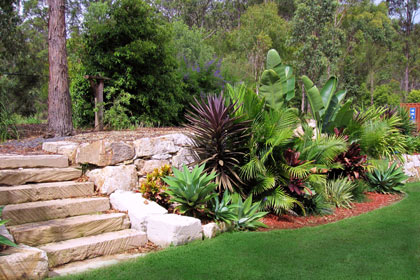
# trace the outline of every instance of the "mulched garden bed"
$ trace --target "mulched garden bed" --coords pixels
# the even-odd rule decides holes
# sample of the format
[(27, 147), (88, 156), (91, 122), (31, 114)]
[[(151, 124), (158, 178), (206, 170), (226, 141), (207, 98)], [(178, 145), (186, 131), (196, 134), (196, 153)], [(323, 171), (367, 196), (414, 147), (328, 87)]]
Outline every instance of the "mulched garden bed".
[(333, 214), (322, 216), (309, 216), (303, 217), (299, 216), (285, 215), (278, 216), (270, 214), (263, 218), (261, 221), (265, 223), (269, 228), (263, 228), (259, 231), (267, 231), (277, 229), (294, 229), (311, 226), (316, 226), (338, 221), (347, 218), (355, 216), (377, 209), (387, 206), (402, 199), (404, 195), (398, 194), (381, 194), (372, 192), (368, 192), (366, 196), (366, 202), (354, 203), (352, 209), (336, 208)]

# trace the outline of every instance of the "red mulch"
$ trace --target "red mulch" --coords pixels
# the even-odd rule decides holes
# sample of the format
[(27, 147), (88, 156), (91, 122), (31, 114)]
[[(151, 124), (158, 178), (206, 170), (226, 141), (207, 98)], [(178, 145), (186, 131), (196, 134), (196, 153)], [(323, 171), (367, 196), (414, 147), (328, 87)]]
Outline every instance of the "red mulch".
[(359, 215), (391, 204), (400, 200), (404, 197), (399, 194), (382, 194), (371, 192), (367, 192), (367, 202), (354, 203), (352, 209), (336, 208), (333, 214), (322, 216), (306, 216), (302, 217), (300, 216), (284, 215), (278, 216), (270, 214), (263, 218), (261, 221), (266, 224), (269, 228), (259, 229), (262, 231), (267, 231), (277, 229), (293, 229), (311, 226), (315, 226), (338, 221), (347, 218)]

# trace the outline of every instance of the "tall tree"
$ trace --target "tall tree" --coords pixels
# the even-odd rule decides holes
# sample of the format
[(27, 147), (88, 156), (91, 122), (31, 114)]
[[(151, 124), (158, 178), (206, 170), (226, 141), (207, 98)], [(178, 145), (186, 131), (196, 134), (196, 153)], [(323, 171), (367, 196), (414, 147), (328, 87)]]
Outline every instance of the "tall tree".
[(411, 54), (412, 49), (416, 47), (415, 44), (413, 47), (413, 40), (412, 35), (414, 28), (416, 15), (420, 7), (420, 0), (386, 0), (389, 10), (389, 14), (393, 16), (397, 16), (399, 24), (399, 32), (404, 38), (404, 49), (405, 63), (403, 88), (405, 93), (404, 96), (404, 101), (410, 89), (410, 69), (413, 62), (413, 58)]
[[(341, 21), (337, 14), (337, 10), (339, 6), (339, 2), (334, 0), (295, 0), (296, 11), (292, 21), (292, 35), (290, 43), (298, 47), (296, 64), (298, 72), (305, 74), (318, 83), (325, 70), (328, 70), (329, 74), (334, 74), (334, 68), (340, 55), (341, 45), (343, 37), (343, 33), (340, 27)], [(302, 87), (302, 99), (301, 110), (304, 111), (305, 95)]]
[(49, 78), (48, 101), (48, 128), (50, 133), (56, 136), (60, 136), (71, 135), (73, 131), (72, 117), (71, 102), (69, 90), (68, 69), (67, 63), (66, 40), (65, 9), (65, 0), (48, 0), (49, 10), (49, 23), (48, 27), (49, 33), (48, 39), (49, 61)]

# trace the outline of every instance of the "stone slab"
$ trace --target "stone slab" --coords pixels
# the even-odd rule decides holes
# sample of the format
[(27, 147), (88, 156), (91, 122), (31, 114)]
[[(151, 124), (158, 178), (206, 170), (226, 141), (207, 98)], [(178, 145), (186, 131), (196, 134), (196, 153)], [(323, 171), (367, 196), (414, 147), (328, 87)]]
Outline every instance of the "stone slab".
[(122, 230), (130, 228), (130, 223), (126, 214), (122, 213), (114, 213), (110, 214), (86, 215), (73, 217), (26, 224), (8, 227), (11, 233), (12, 233), (18, 243), (23, 243), (32, 246), (36, 246), (48, 243), (95, 235), (102, 234), (102, 233)]
[(122, 253), (118, 254), (98, 257), (81, 261), (77, 261), (57, 267), (53, 268), (49, 273), (49, 277), (65, 276), (74, 274), (78, 274), (86, 272), (95, 269), (103, 268), (108, 266), (117, 264), (125, 261), (132, 260), (137, 258), (146, 256), (146, 253)]
[(137, 170), (135, 165), (123, 165), (121, 166), (108, 166), (104, 168), (100, 169), (95, 169), (87, 172), (86, 174), (91, 182), (93, 182), (99, 191), (104, 194), (110, 194), (117, 190), (131, 190), (136, 188), (138, 183), (138, 179)]
[(46, 252), (39, 249), (23, 245), (19, 245), (18, 247), (14, 248), (10, 248), (2, 252), (2, 254), (0, 257), (0, 279), (14, 280), (17, 279), (44, 279), (48, 274), (48, 263), (47, 256)]
[(46, 200), (52, 200), (62, 198), (81, 197), (94, 195), (94, 184), (90, 182), (77, 182), (69, 181), (67, 182), (60, 182), (46, 183), (12, 186), (0, 187), (0, 205), (13, 204)]
[(2, 214), (3, 218), (9, 220), (8, 226), (27, 223), (43, 221), (81, 215), (94, 213), (109, 210), (110, 207), (108, 198), (102, 197), (98, 197), (94, 198), (76, 198), (57, 200), (43, 201), (6, 205), (3, 210)]
[(20, 169), (8, 169), (0, 170), (0, 185), (20, 185), (28, 183), (57, 182), (60, 181), (69, 181), (77, 178), (82, 175), (82, 171), (79, 169), (69, 167), (67, 168), (42, 168)]
[(0, 157), (0, 169), (5, 169), (28, 168), (53, 167), (59, 168), (68, 167), (68, 157), (61, 155), (12, 155), (8, 156), (2, 155)]
[(63, 155), (67, 156), (69, 160), (73, 163), (75, 162), (76, 151), (79, 144), (74, 142), (68, 141), (57, 141), (55, 142), (44, 142), (42, 145), (42, 149), (45, 151), (49, 152)]
[(147, 236), (150, 241), (162, 247), (167, 247), (171, 245), (175, 246), (185, 244), (192, 241), (202, 239), (202, 228), (200, 220), (192, 217), (183, 216), (174, 214), (168, 214), (164, 215), (156, 215), (150, 216), (147, 220)]
[(51, 243), (41, 246), (40, 249), (46, 252), (48, 256), (49, 267), (53, 267), (71, 262), (92, 258), (100, 256), (116, 254), (131, 249), (143, 246), (146, 244), (147, 240), (146, 233), (132, 229), (127, 229), (121, 231), (111, 232), (93, 236), (74, 239), (55, 243)]

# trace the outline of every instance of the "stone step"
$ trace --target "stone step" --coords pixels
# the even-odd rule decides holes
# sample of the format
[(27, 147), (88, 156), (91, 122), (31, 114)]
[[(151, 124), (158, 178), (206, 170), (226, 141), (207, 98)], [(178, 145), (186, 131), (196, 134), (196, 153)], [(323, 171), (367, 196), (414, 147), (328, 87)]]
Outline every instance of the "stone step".
[(99, 235), (68, 240), (55, 243), (49, 243), (38, 248), (46, 252), (48, 257), (49, 267), (53, 267), (71, 262), (102, 256), (116, 254), (131, 249), (140, 247), (145, 245), (147, 241), (147, 237), (144, 232), (131, 229), (127, 229), (121, 231), (104, 233)]
[(20, 185), (28, 183), (57, 182), (62, 181), (69, 181), (81, 177), (82, 173), (81, 169), (73, 168), (67, 167), (69, 168), (42, 168), (20, 169), (6, 169), (0, 170), (0, 185)]
[(46, 183), (12, 186), (0, 187), (0, 205), (13, 204), (38, 201), (58, 199), (62, 198), (83, 197), (94, 195), (94, 184), (91, 182), (80, 182), (68, 181), (66, 182), (60, 182)]
[(9, 221), (7, 224), (8, 226), (50, 220), (94, 213), (109, 210), (110, 206), (109, 199), (104, 197), (97, 197), (93, 198), (76, 198), (57, 200), (31, 202), (19, 204), (14, 204), (6, 205), (3, 210), (2, 218)]
[(10, 232), (14, 237), (16, 242), (32, 246), (36, 246), (48, 243), (62, 241), (77, 238), (101, 234), (107, 232), (118, 231), (130, 228), (130, 223), (126, 214), (122, 213), (114, 213), (110, 214), (86, 215), (73, 217), (26, 224), (8, 227)]
[(0, 169), (4, 169), (27, 168), (32, 168), (49, 167), (60, 168), (69, 167), (68, 157), (61, 155), (0, 155)]

